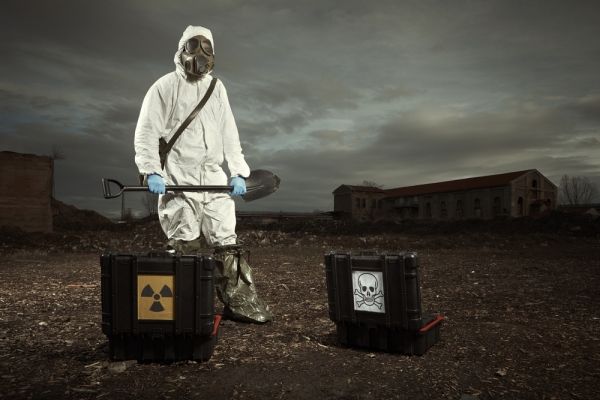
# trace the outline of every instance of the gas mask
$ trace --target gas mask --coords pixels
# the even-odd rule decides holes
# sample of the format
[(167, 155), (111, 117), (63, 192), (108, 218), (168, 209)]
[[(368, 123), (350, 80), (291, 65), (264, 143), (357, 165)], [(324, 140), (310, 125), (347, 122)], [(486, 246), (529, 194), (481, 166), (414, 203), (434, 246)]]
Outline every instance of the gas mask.
[(214, 54), (212, 45), (209, 39), (201, 35), (199, 35), (191, 38), (185, 42), (184, 48), (181, 54), (181, 61), (188, 78), (193, 79), (198, 79), (204, 76), (212, 70), (214, 66)]

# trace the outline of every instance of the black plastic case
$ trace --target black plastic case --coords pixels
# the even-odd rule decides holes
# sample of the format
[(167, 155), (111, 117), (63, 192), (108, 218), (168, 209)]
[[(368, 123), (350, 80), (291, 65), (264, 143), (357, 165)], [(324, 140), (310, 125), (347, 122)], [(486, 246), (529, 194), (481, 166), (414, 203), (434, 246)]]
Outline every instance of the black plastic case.
[(440, 340), (440, 331), (441, 323), (444, 318), (438, 315), (428, 315), (423, 318), (423, 327), (416, 331), (412, 331), (401, 329), (384, 327), (371, 324), (338, 322), (337, 324), (337, 336), (340, 343), (347, 346), (352, 346), (378, 350), (388, 352), (397, 352), (409, 355), (422, 355), (432, 346)]
[(387, 351), (421, 355), (440, 338), (440, 327), (443, 317), (439, 316), (422, 314), (420, 283), (418, 271), (418, 256), (413, 252), (378, 254), (374, 252), (352, 254), (348, 252), (332, 252), (325, 255), (325, 265), (330, 319), (337, 324), (338, 341), (346, 345), (370, 348)]
[(214, 258), (201, 256), (175, 256), (167, 253), (144, 255), (108, 254), (101, 255), (102, 331), (108, 336), (110, 357), (117, 360), (134, 359), (141, 361), (169, 361), (190, 360), (205, 361), (211, 358), (217, 338), (220, 316), (215, 316), (214, 307), (214, 291), (213, 274), (215, 263)]

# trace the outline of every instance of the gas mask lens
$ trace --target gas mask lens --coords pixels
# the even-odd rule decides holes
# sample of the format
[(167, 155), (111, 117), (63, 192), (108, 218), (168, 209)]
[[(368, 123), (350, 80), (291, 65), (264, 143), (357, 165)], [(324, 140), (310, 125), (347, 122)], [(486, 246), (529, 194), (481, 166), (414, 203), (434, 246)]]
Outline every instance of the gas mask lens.
[(190, 39), (185, 43), (185, 51), (191, 54), (197, 53), (201, 51), (210, 56), (213, 55), (213, 51), (212, 46), (209, 40), (201, 36), (197, 36)]

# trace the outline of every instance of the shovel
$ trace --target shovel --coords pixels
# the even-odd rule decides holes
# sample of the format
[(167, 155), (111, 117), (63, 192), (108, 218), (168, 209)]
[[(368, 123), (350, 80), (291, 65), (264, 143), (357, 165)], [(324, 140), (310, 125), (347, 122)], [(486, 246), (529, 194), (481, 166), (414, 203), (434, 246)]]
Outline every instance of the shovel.
[[(278, 189), (281, 179), (269, 171), (265, 170), (254, 170), (246, 180), (246, 193), (241, 197), (247, 202), (259, 199), (265, 197), (274, 192)], [(116, 198), (122, 195), (126, 191), (148, 191), (148, 186), (126, 186), (113, 179), (102, 178), (104, 199)], [(205, 186), (197, 186), (193, 185), (187, 186), (176, 185), (165, 187), (165, 192), (172, 191), (199, 192), (231, 192), (232, 186), (209, 185)], [(112, 194), (110, 188), (111, 182), (119, 187), (118, 193)]]

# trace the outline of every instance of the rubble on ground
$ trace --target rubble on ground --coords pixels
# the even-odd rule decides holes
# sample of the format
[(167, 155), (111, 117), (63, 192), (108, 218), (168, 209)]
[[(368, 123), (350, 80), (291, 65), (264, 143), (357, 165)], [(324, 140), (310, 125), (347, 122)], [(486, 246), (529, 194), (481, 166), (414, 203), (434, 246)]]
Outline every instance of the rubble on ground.
[(83, 210), (71, 205), (66, 204), (56, 199), (52, 199), (51, 205), (52, 209), (54, 230), (89, 230), (103, 228), (108, 228), (112, 226), (113, 222), (107, 218), (96, 212), (91, 210)]

